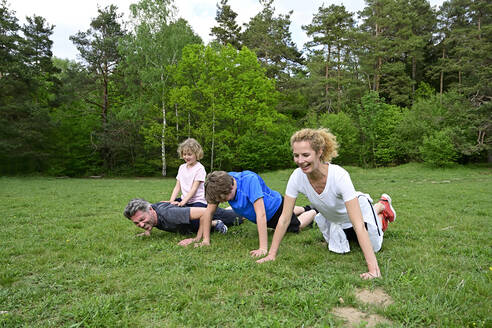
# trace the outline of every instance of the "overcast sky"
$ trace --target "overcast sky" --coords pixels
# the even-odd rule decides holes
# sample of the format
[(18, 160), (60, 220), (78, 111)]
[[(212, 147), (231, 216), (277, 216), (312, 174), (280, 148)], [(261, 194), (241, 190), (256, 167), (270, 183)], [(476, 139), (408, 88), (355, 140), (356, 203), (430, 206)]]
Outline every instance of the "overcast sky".
[[(54, 42), (53, 51), (55, 56), (60, 58), (77, 59), (77, 51), (69, 37), (80, 31), (86, 31), (89, 27), (91, 19), (97, 16), (98, 5), (103, 8), (111, 4), (117, 5), (119, 12), (124, 13), (124, 20), (128, 18), (129, 4), (138, 2), (138, 0), (7, 0), (9, 9), (14, 11), (21, 24), (25, 24), (25, 17), (35, 14), (44, 17), (48, 23), (55, 26), (52, 38)], [(274, 0), (274, 6), (277, 14), (287, 14), (290, 10), (294, 11), (291, 17), (291, 31), (293, 40), (300, 50), (308, 39), (301, 27), (310, 23), (314, 14), (323, 3), (327, 7), (332, 4), (343, 4), (349, 12), (355, 13), (363, 9), (365, 2), (361, 0)], [(221, 0), (174, 0), (178, 10), (178, 16), (187, 20), (195, 31), (207, 44), (210, 40), (210, 29), (215, 25), (216, 5)], [(239, 25), (247, 22), (262, 9), (258, 0), (229, 0), (228, 3), (234, 11), (238, 14), (237, 21)], [(440, 6), (444, 0), (430, 0), (431, 6)]]

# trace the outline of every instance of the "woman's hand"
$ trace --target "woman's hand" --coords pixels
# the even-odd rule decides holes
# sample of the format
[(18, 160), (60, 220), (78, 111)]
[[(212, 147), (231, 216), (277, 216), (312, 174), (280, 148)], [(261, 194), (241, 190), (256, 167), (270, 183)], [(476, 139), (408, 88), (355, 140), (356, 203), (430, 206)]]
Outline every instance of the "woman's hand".
[(267, 254), (267, 250), (265, 249), (256, 249), (258, 250), (254, 250), (250, 251), (250, 255), (253, 257), (258, 257), (263, 256)]
[(265, 257), (256, 261), (257, 263), (261, 263), (269, 261), (273, 261), (275, 260), (275, 256), (270, 254)]
[(373, 279), (382, 277), (380, 272), (378, 268), (377, 270), (374, 270), (374, 272), (371, 272), (371, 271), (360, 274), (360, 277), (365, 280)]

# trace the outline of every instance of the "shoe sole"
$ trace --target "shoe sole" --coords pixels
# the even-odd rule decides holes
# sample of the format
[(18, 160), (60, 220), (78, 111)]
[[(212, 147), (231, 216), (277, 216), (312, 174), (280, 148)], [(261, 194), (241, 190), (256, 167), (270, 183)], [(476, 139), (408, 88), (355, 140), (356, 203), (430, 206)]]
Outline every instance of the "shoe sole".
[(392, 222), (396, 220), (396, 212), (392, 206), (392, 201), (391, 197), (387, 194), (382, 194), (381, 198), (382, 197), (384, 197), (388, 199), (388, 203), (394, 215), (394, 219), (391, 221), (389, 222)]

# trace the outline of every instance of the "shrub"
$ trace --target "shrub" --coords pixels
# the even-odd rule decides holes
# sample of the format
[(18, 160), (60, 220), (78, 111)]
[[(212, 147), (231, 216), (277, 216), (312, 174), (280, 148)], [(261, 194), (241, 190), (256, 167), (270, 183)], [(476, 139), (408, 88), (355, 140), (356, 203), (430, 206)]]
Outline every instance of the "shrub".
[(453, 143), (451, 136), (452, 130), (449, 128), (440, 131), (436, 131), (432, 134), (423, 138), (422, 146), (420, 146), (420, 151), (423, 161), (427, 164), (433, 167), (446, 167), (450, 166), (455, 163), (455, 162), (458, 157), (458, 155)]

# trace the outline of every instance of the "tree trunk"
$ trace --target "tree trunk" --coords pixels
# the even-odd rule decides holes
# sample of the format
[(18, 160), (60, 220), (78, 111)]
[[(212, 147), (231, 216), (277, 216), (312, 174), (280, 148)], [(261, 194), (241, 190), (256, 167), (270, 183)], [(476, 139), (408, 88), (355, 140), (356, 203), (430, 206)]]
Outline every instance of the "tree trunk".
[(161, 143), (161, 148), (162, 170), (162, 176), (166, 177), (167, 173), (166, 152), (165, 141), (166, 123), (167, 125), (166, 118), (165, 96), (164, 92), (167, 79), (165, 80), (163, 75), (161, 72), (161, 81), (163, 86), (161, 98), (162, 104), (162, 114), (163, 120), (162, 124)]
[(330, 101), (329, 100), (329, 87), (328, 80), (330, 76), (329, 72), (330, 70), (331, 52), (331, 48), (329, 44), (328, 47), (328, 54), (327, 61), (325, 67), (325, 107), (328, 113), (330, 112), (330, 106), (328, 105)]
[(178, 107), (176, 103), (175, 104), (175, 108), (176, 124), (176, 137), (177, 141), (179, 138), (178, 136), (179, 126), (178, 117), (179, 119), (178, 112)]
[(416, 76), (416, 60), (415, 56), (412, 56), (412, 79), (414, 83), (413, 82), (412, 89), (412, 100), (415, 96), (415, 92)]
[(162, 168), (162, 176), (166, 177), (167, 173), (166, 154), (165, 140), (166, 122), (166, 109), (165, 105), (164, 96), (162, 98), (162, 109), (163, 121), (162, 125), (161, 144), (161, 148)]
[(337, 62), (337, 113), (339, 113), (341, 109), (341, 77), (340, 58), (340, 54), (341, 50), (339, 45), (338, 47)]
[(213, 167), (214, 151), (214, 146), (215, 128), (215, 104), (213, 100), (212, 109), (212, 115), (213, 113), (212, 122), (212, 137), (211, 152), (211, 156), (210, 171), (213, 171)]
[(444, 68), (443, 68), (445, 56), (445, 47), (443, 47), (442, 58), (442, 63), (440, 77), (440, 102), (442, 105), (443, 88), (443, 84)]

